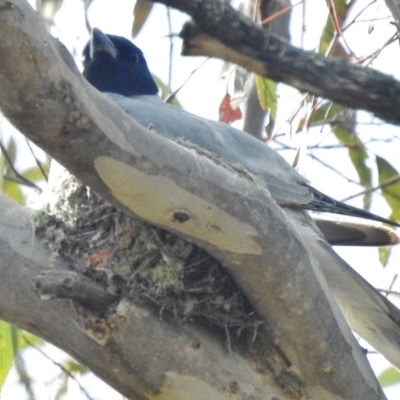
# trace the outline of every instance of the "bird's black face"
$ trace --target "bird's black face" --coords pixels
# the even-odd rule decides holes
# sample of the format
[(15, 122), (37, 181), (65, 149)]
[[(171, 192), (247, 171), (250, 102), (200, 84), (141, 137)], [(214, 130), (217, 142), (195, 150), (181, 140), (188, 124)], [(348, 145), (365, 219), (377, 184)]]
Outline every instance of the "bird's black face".
[(95, 28), (92, 34), (92, 38), (85, 47), (83, 52), (84, 58), (84, 69), (83, 74), (88, 81), (99, 90), (103, 92), (112, 92), (127, 96), (142, 95), (152, 95), (157, 94), (158, 90), (149, 70), (145, 59), (141, 50), (132, 43), (126, 39), (118, 36), (103, 34), (100, 30)]

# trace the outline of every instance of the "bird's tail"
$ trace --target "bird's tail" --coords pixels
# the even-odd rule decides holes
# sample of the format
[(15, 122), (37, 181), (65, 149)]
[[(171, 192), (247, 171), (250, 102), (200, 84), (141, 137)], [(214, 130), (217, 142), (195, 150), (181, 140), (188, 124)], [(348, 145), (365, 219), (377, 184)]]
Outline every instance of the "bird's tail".
[(321, 212), (326, 212), (361, 218), (380, 222), (388, 224), (393, 226), (400, 227), (400, 224), (396, 222), (379, 216), (364, 210), (346, 204), (339, 201), (337, 201), (313, 188), (310, 185), (309, 189), (310, 188), (314, 196), (314, 200), (302, 206), (307, 209), (314, 211)]

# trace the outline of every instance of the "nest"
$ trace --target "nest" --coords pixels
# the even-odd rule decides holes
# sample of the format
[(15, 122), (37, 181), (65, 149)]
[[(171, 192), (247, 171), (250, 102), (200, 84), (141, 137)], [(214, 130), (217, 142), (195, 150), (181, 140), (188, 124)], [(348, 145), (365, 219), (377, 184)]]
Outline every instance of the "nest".
[(172, 233), (131, 217), (111, 206), (87, 187), (82, 185), (72, 176), (63, 181), (61, 189), (57, 189), (57, 201), (51, 206), (47, 206), (36, 215), (36, 235), (47, 243), (55, 256), (67, 261), (71, 268), (100, 283), (108, 292), (141, 304), (150, 303), (158, 307), (160, 312), (171, 314), (183, 322), (189, 320), (196, 320), (236, 334), (246, 331), (255, 336), (259, 322), (250, 304), (234, 281), (218, 261), (198, 247)]

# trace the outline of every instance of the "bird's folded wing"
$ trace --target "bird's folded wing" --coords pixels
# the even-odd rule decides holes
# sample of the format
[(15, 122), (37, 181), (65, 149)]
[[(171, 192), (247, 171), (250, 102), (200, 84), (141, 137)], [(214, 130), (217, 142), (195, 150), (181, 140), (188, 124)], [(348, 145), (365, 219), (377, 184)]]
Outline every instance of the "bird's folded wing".
[(396, 307), (355, 271), (338, 255), (333, 250), (309, 215), (305, 212), (300, 210), (285, 209), (285, 214), (303, 239), (307, 247), (316, 260), (320, 269), (323, 274), (336, 301), (352, 330), (359, 335), (390, 361), (395, 367), (400, 368), (400, 311)]
[(199, 152), (209, 152), (208, 155), (240, 172), (247, 175), (263, 188), (268, 181), (268, 189), (274, 199), (281, 205), (297, 205), (306, 204), (312, 201), (313, 195), (306, 181), (276, 152), (268, 146), (226, 124), (219, 123), (201, 118), (187, 112), (177, 107), (163, 103), (157, 96), (137, 96), (127, 97), (113, 93), (107, 93), (107, 96), (115, 102), (142, 125), (172, 140), (180, 142), (183, 146), (192, 147)]

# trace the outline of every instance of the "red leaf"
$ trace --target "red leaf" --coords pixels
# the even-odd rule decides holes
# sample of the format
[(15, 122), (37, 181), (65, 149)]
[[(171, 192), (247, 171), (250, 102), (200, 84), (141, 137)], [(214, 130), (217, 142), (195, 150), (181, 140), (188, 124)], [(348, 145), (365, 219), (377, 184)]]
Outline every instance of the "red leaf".
[(219, 110), (219, 121), (221, 122), (228, 123), (228, 124), (233, 122), (242, 118), (242, 114), (240, 108), (233, 109), (231, 105), (231, 96), (227, 93), (224, 97), (220, 105)]

